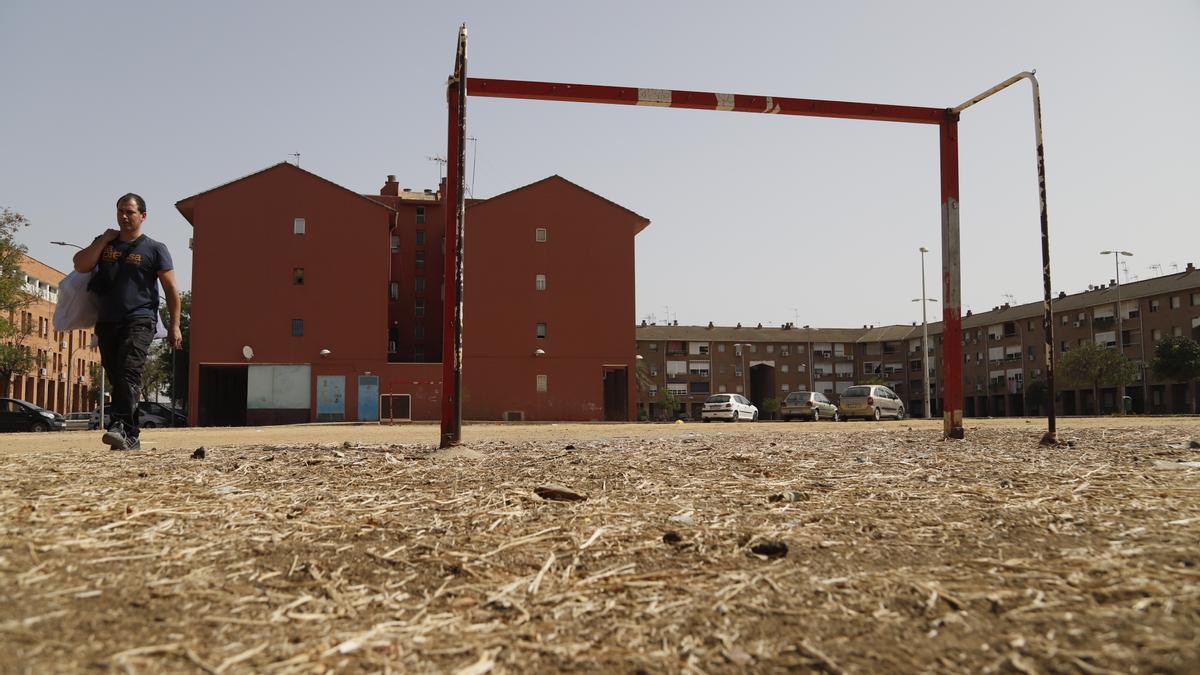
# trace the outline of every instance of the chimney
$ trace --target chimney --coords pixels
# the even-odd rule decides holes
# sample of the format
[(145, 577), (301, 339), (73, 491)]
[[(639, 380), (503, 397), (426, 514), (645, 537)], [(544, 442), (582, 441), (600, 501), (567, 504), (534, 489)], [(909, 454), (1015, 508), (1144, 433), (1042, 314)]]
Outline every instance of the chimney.
[(1110, 279), (1109, 286), (1110, 287), (1112, 287), (1116, 285), (1116, 280), (1114, 279)]
[(761, 329), (762, 327), (762, 323), (760, 322), (757, 324), (757, 328)]
[(969, 317), (972, 316), (972, 310), (968, 309), (965, 316)]
[(678, 326), (678, 321), (676, 320), (674, 320), (672, 324), (674, 326)]
[(387, 175), (387, 181), (380, 191), (380, 196), (399, 196), (400, 187), (396, 179), (396, 175)]
[(1190, 272), (1195, 270), (1195, 268), (1194, 263), (1188, 262), (1186, 268), (1185, 272)]
[(713, 329), (714, 328), (714, 324), (711, 320), (708, 324), (707, 328), (709, 329)]
[(742, 328), (742, 325), (739, 321), (734, 328)]
[(1058, 296), (1059, 300), (1067, 297), (1067, 295), (1065, 291), (1060, 291), (1060, 292)]
[(641, 323), (642, 328), (647, 326), (647, 322), (644, 318)]

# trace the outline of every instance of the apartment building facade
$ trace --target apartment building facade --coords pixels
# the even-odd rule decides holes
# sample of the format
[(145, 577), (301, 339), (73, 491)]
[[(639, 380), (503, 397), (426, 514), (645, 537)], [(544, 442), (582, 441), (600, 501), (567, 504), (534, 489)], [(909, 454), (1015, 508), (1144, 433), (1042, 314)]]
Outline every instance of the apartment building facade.
[(13, 373), (7, 383), (7, 396), (24, 400), (65, 415), (70, 412), (89, 410), (97, 403), (87, 400), (93, 366), (98, 366), (100, 361), (99, 350), (94, 345), (94, 333), (90, 330), (58, 331), (53, 329), (53, 315), (57, 303), (59, 286), (65, 277), (64, 273), (32, 257), (22, 256), (21, 266), (24, 282), (23, 288), (33, 299), (29, 305), (9, 316), (9, 320), (20, 326), (25, 334), (18, 342), (29, 348), (34, 358), (34, 367), (25, 373)]
[[(932, 416), (941, 416), (942, 378), (942, 327), (940, 322), (928, 324), (929, 344), (924, 344), (922, 327), (918, 324), (847, 329), (799, 327), (789, 323), (781, 327), (642, 325), (637, 329), (638, 353), (649, 385), (638, 390), (639, 418), (654, 419), (675, 413), (697, 419), (704, 400), (713, 393), (741, 392), (762, 409), (769, 398), (780, 402), (792, 390), (820, 391), (835, 400), (849, 386), (867, 381), (888, 384), (905, 402), (908, 415), (924, 414), (923, 350), (929, 351), (929, 396)], [(1055, 350), (1059, 356), (1082, 343), (1093, 342), (1121, 350), (1138, 368), (1137, 380), (1125, 388), (1134, 412), (1155, 414), (1184, 413), (1200, 392), (1200, 380), (1188, 383), (1156, 381), (1149, 368), (1155, 345), (1165, 337), (1184, 335), (1200, 340), (1200, 272), (1190, 263), (1183, 272), (1116, 286), (1115, 280), (1074, 295), (1060, 294), (1053, 306)], [(1045, 408), (1030, 391), (1029, 384), (1044, 379), (1046, 366), (1043, 302), (998, 306), (987, 312), (969, 313), (962, 319), (964, 415), (970, 417), (1045, 414)], [(1058, 379), (1056, 412), (1068, 415), (1115, 411), (1120, 404), (1117, 388), (1089, 389), (1070, 385)], [(681, 404), (678, 413), (666, 411), (668, 397)]]
[[(360, 194), (290, 164), (282, 163), (180, 201), (176, 207), (194, 227), (189, 409), (192, 424), (233, 426), (314, 421), (434, 420), (440, 417), (445, 252), (443, 192), (406, 190), (391, 175), (377, 194)], [(463, 416), (469, 420), (626, 420), (634, 417), (634, 237), (650, 221), (561, 177), (554, 176), (498, 196), (468, 203), (465, 237)]]

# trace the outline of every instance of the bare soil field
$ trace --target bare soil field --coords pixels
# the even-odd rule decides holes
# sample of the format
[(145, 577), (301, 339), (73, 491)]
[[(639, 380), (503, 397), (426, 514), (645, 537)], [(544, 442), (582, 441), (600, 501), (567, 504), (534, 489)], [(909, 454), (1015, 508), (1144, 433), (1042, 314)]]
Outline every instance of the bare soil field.
[(1200, 446), (1200, 420), (1193, 418), (1060, 418), (1059, 446), (1039, 447), (1044, 420), (968, 420), (965, 440), (943, 440), (940, 421), (645, 425), (467, 425), (461, 447), (436, 451), (437, 425), (394, 427), (343, 425), (146, 431), (140, 453), (111, 452), (93, 432), (4, 435), (0, 444), (0, 672), (455, 672), (798, 672), (1200, 673)]

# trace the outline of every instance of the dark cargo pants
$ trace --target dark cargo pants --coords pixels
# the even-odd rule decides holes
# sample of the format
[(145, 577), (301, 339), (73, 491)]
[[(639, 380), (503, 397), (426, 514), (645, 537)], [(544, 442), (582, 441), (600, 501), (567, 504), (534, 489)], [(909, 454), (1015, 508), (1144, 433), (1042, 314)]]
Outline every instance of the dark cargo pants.
[(126, 436), (137, 438), (141, 432), (137, 422), (137, 406), (141, 391), (141, 377), (156, 327), (155, 318), (139, 318), (124, 322), (101, 322), (96, 324), (95, 330), (99, 343), (102, 365), (112, 388), (111, 421), (107, 426), (110, 430), (118, 423), (123, 425)]

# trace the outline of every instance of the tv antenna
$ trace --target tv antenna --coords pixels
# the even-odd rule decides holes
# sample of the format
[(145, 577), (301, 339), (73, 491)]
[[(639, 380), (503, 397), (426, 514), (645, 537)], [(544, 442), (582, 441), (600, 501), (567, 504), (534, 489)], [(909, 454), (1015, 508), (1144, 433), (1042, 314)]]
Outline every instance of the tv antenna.
[(289, 153), (291, 154), (287, 155), (295, 158), (295, 164), (298, 168), (300, 165), (300, 156), (301, 156), (299, 152), (295, 152), (297, 153)]
[(1015, 296), (1009, 293), (1005, 293), (1001, 296), (1007, 299), (1009, 305), (1015, 305)]
[(438, 163), (439, 177), (438, 182), (440, 186), (443, 176), (443, 170), (447, 163), (447, 160), (439, 155), (435, 155), (433, 156), (426, 156), (426, 159)]
[(1156, 272), (1158, 277), (1162, 275), (1162, 264), (1152, 264), (1148, 266), (1150, 270)]
[(466, 140), (472, 142), (472, 167), (470, 184), (468, 187), (468, 192), (472, 198), (474, 195), (473, 191), (475, 180), (475, 172), (477, 157), (477, 143), (478, 139), (475, 137), (467, 137)]

